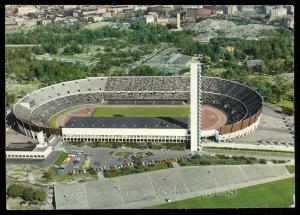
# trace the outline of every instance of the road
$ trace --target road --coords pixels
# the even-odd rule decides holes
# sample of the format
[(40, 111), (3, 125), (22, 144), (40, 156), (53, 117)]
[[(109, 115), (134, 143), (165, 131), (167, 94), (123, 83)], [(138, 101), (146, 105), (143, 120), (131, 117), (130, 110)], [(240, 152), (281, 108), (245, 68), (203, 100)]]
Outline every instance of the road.
[[(100, 167), (123, 164), (125, 162), (130, 161), (134, 161), (130, 158), (116, 157), (110, 152), (152, 152), (154, 155), (144, 157), (143, 159), (145, 162), (154, 160), (163, 160), (168, 158), (181, 157), (191, 157), (191, 151), (162, 150), (158, 150), (150, 149), (145, 150), (132, 148), (119, 148), (115, 149), (104, 147), (99, 147), (95, 148), (89, 147), (80, 147), (68, 145), (64, 147), (68, 152), (72, 150), (80, 150), (84, 151), (85, 155), (91, 156), (91, 166)], [(258, 159), (265, 159), (270, 161), (273, 160), (290, 160), (294, 158), (290, 153), (282, 155), (280, 154), (268, 154), (265, 152), (254, 152), (257, 154), (249, 153), (247, 155), (247, 151), (243, 151), (241, 152), (237, 151), (219, 150), (205, 150), (200, 153), (206, 155), (223, 154), (234, 155), (238, 155), (248, 157), (255, 157)], [(72, 161), (65, 167), (65, 171), (70, 171), (74, 165)], [(83, 155), (79, 155), (80, 159), (80, 164), (82, 164), (85, 156)]]

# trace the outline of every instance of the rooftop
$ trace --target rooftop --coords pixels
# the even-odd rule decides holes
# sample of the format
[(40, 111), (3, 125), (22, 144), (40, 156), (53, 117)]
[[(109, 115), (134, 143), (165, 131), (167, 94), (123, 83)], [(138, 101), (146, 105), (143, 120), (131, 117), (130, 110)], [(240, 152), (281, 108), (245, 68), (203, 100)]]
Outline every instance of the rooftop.
[(6, 151), (32, 151), (34, 150), (36, 145), (34, 143), (28, 142), (26, 143), (12, 143), (6, 147)]
[(187, 129), (188, 118), (184, 117), (128, 117), (117, 116), (113, 117), (73, 117), (65, 124), (64, 128), (149, 128), (170, 129)]

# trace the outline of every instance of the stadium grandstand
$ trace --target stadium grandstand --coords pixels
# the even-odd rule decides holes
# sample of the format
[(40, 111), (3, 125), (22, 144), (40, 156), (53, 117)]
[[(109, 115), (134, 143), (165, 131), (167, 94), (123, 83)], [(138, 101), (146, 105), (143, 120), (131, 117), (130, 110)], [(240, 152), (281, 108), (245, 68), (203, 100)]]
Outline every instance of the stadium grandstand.
[[(93, 77), (77, 80), (64, 82), (39, 89), (19, 100), (15, 105), (13, 109), (13, 114), (15, 115), (19, 131), (28, 136), (35, 138), (37, 132), (42, 131), (48, 136), (55, 134), (63, 136), (64, 140), (133, 141), (169, 142), (188, 143), (190, 140), (190, 126), (177, 126), (173, 123), (158, 118), (150, 119), (145, 123), (134, 123), (134, 119), (123, 119), (129, 124), (137, 126), (133, 128), (124, 127), (120, 124), (113, 123), (110, 118), (110, 123), (104, 123), (96, 122), (95, 119), (83, 119), (74, 126), (74, 120), (68, 123), (64, 126), (57, 128), (52, 128), (48, 122), (56, 113), (64, 111), (74, 107), (88, 105), (190, 105), (190, 76), (120, 76), (118, 77)], [(219, 127), (207, 130), (201, 129), (201, 137), (211, 137), (217, 141), (224, 141), (245, 136), (254, 130), (258, 125), (263, 103), (263, 99), (257, 91), (243, 84), (237, 82), (214, 77), (201, 76), (201, 104), (209, 106), (221, 111), (226, 115), (227, 119), (225, 124)], [(162, 128), (161, 123), (166, 123), (170, 128)], [(188, 124), (190, 119), (184, 119), (183, 121)], [(128, 135), (128, 132), (132, 132), (132, 136)], [(106, 133), (109, 129), (112, 133)], [(140, 132), (136, 132), (138, 128)]]

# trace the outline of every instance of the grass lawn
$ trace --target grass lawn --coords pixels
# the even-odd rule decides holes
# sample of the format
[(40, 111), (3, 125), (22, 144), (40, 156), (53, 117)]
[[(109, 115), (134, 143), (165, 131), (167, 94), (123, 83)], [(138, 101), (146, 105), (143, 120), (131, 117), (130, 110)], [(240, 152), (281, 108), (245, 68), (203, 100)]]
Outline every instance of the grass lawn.
[[(247, 157), (238, 157), (234, 158), (226, 157), (223, 155), (217, 156), (219, 157), (207, 156), (202, 156), (196, 155), (191, 158), (192, 159), (182, 160), (181, 160), (177, 162), (181, 165), (179, 166), (188, 166), (207, 165), (233, 165), (252, 164), (257, 164), (261, 161), (253, 157), (251, 158), (252, 157), (245, 158)], [(265, 162), (264, 160), (263, 164)]]
[(145, 172), (158, 170), (170, 168), (174, 167), (171, 165), (173, 164), (162, 163), (161, 164), (157, 164), (153, 165), (136, 167), (126, 167), (121, 169), (111, 170), (104, 170), (104, 176), (107, 178), (115, 177), (119, 176), (132, 174)]
[[(114, 115), (131, 116), (164, 116), (169, 117), (173, 116), (182, 117), (187, 117), (189, 114), (190, 108), (188, 107), (137, 107), (134, 106), (130, 107), (106, 107), (96, 108), (92, 114), (90, 115), (94, 117), (107, 116), (116, 116)], [(51, 127), (52, 128), (57, 128), (56, 124), (56, 120), (57, 120), (59, 116), (77, 107), (73, 107), (71, 108), (57, 113), (53, 116), (51, 118), (48, 122), (48, 123)]]
[(24, 206), (17, 205), (13, 206), (10, 206), (9, 209), (16, 210), (40, 210), (40, 208), (32, 206)]
[(286, 167), (290, 174), (291, 173), (295, 173), (295, 165), (287, 165)]
[(286, 179), (254, 186), (243, 188), (237, 190), (237, 195), (233, 198), (229, 198), (224, 195), (222, 196), (205, 197), (197, 197), (180, 201), (168, 203), (156, 206), (150, 208), (274, 208), (281, 208), (290, 207), (293, 203), (293, 196), (295, 192), (295, 177)]
[(239, 148), (241, 149), (235, 148), (221, 148), (207, 147), (203, 147), (203, 150), (208, 152), (223, 153), (235, 153), (251, 155), (260, 155), (279, 156), (284, 156), (288, 157), (290, 156), (294, 156), (294, 154), (293, 152), (289, 152), (272, 150), (268, 150), (252, 149), (247, 149)]
[(284, 100), (283, 98), (281, 105), (282, 107), (293, 108), (294, 108), (294, 102), (288, 100)]
[(131, 106), (133, 107), (106, 107), (96, 108), (92, 114), (90, 115), (94, 117), (105, 116), (113, 116), (117, 115), (128, 116), (158, 116), (169, 116), (186, 117), (188, 116), (190, 109), (189, 107), (137, 107)]
[(140, 155), (140, 156), (146, 153), (140, 152), (117, 152), (112, 155), (119, 157), (123, 157), (131, 155)]
[(58, 166), (60, 166), (67, 157), (69, 155), (65, 152), (62, 152), (58, 158), (55, 162), (54, 164)]
[(78, 108), (78, 105), (77, 107), (73, 107), (69, 109), (59, 112), (52, 116), (50, 120), (49, 119), (48, 123), (51, 127), (52, 128), (57, 128), (56, 124), (56, 120), (57, 120), (59, 116), (73, 109)]

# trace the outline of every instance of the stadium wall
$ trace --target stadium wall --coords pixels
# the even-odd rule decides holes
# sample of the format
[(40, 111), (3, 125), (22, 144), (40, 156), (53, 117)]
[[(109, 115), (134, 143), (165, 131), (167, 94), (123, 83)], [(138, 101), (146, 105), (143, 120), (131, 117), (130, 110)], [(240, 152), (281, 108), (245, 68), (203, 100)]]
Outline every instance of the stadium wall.
[[(220, 141), (223, 142), (227, 140), (231, 140), (233, 138), (239, 138), (243, 137), (252, 132), (258, 127), (260, 119), (260, 115), (255, 122), (249, 126), (246, 127), (236, 131), (234, 131), (231, 129), (229, 132), (216, 134), (215, 136), (217, 141), (220, 142)], [(234, 124), (230, 125), (225, 129), (233, 128)], [(245, 120), (245, 124), (249, 123), (250, 119), (249, 118)], [(243, 122), (239, 122), (240, 125)]]

